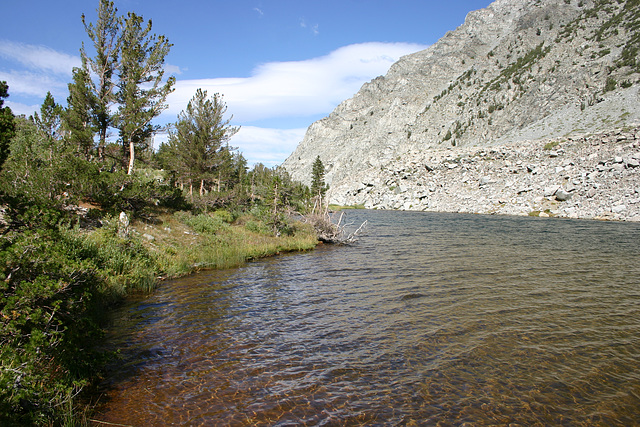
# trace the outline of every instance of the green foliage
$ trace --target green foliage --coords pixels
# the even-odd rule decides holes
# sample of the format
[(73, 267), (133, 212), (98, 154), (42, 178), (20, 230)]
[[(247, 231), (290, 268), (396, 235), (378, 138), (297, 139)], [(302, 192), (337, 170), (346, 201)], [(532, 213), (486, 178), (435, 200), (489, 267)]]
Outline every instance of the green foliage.
[(115, 214), (123, 211), (130, 212), (135, 216), (141, 216), (147, 213), (152, 208), (162, 207), (174, 209), (183, 209), (187, 207), (181, 190), (170, 183), (160, 182), (156, 179), (147, 177), (142, 174), (129, 175), (124, 171), (118, 170), (113, 172), (103, 172), (98, 175), (92, 192), (86, 194), (86, 198), (98, 204), (106, 211)]
[(8, 90), (8, 84), (4, 81), (0, 81), (0, 171), (4, 163), (9, 154), (9, 149), (10, 141), (13, 137), (15, 133), (14, 115), (9, 107), (3, 107), (5, 98), (9, 97)]
[(543, 148), (545, 150), (550, 150), (554, 148), (560, 144), (560, 142), (556, 140), (550, 142), (545, 144)]
[(100, 298), (96, 288), (103, 282), (94, 264), (95, 253), (75, 234), (57, 227), (60, 218), (56, 212), (32, 209), (22, 214), (24, 222), (30, 225), (4, 235), (0, 241), (0, 259), (3, 279), (0, 283), (0, 403), (0, 424), (41, 425), (61, 423), (63, 405), (72, 405), (72, 398), (84, 388), (104, 357), (93, 346), (102, 335), (98, 325)]
[(176, 77), (170, 77), (164, 82), (164, 60), (170, 49), (171, 45), (165, 36), (150, 35), (152, 24), (151, 19), (143, 27), (143, 18), (130, 11), (125, 21), (121, 36), (120, 65), (118, 69), (118, 80), (116, 98), (119, 105), (115, 120), (124, 149), (128, 148), (129, 163), (128, 174), (133, 173), (136, 148), (146, 148), (151, 135), (158, 129), (150, 123), (157, 116), (167, 107), (165, 103), (166, 97), (172, 92)]
[(40, 110), (40, 115), (35, 113), (33, 120), (39, 131), (43, 134), (45, 138), (51, 141), (61, 139), (60, 131), (62, 107), (56, 103), (50, 92), (47, 93)]
[(95, 96), (90, 88), (90, 79), (88, 71), (85, 67), (73, 69), (73, 82), (68, 84), (69, 94), (67, 101), (68, 108), (62, 112), (62, 127), (67, 134), (67, 138), (70, 145), (77, 147), (77, 151), (88, 157), (93, 147), (93, 142), (94, 134), (97, 129), (91, 112), (96, 109), (97, 101)]
[(228, 213), (215, 214), (211, 215), (207, 214), (203, 214), (193, 215), (189, 212), (179, 211), (174, 214), (179, 221), (193, 229), (195, 232), (213, 235), (229, 227), (229, 222), (224, 220), (229, 218)]
[(614, 78), (610, 77), (608, 77), (605, 84), (603, 91), (605, 92), (614, 91), (617, 85), (617, 81)]
[(541, 42), (540, 44), (512, 63), (503, 69), (497, 77), (486, 84), (480, 92), (480, 95), (487, 90), (496, 90), (500, 88), (501, 83), (505, 83), (512, 79), (517, 84), (521, 84), (524, 73), (530, 71), (534, 64), (547, 55), (552, 46), (544, 47), (544, 42)]
[(325, 166), (318, 155), (312, 166), (312, 180), (311, 191), (313, 195), (317, 196), (324, 197), (325, 194), (328, 188), (324, 181), (325, 171)]
[(206, 192), (214, 188), (219, 192), (224, 189), (228, 189), (236, 185), (246, 169), (246, 160), (242, 157), (233, 153), (234, 149), (229, 147), (228, 142), (232, 136), (238, 132), (239, 128), (230, 126), (230, 119), (224, 119), (227, 108), (220, 95), (216, 93), (211, 98), (207, 98), (207, 92), (199, 88), (188, 104), (186, 110), (181, 112), (170, 134), (168, 144), (162, 147), (166, 154), (162, 154), (167, 167), (176, 172), (178, 180), (189, 186), (190, 197), (193, 197), (193, 184), (197, 185), (199, 189), (199, 195), (203, 196)]
[(16, 133), (10, 144), (10, 155), (6, 162), (3, 173), (0, 177), (0, 187), (5, 194), (12, 196), (18, 196), (29, 199), (35, 204), (61, 207), (78, 200), (85, 194), (94, 191), (98, 174), (97, 166), (77, 157), (66, 145), (64, 140), (58, 140), (50, 138), (40, 131), (32, 121), (17, 117), (16, 122)]

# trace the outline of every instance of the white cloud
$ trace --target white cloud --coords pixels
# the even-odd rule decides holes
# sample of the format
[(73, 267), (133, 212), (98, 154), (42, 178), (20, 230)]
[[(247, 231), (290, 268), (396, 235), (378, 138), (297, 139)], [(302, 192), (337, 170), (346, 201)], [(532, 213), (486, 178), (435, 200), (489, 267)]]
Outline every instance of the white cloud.
[(249, 166), (251, 167), (260, 162), (269, 168), (282, 163), (295, 149), (300, 141), (301, 143), (307, 128), (289, 129), (274, 129), (249, 126), (243, 126), (237, 134), (232, 137), (230, 145), (239, 149), (239, 150), (248, 161)]
[(6, 40), (0, 40), (0, 56), (7, 60), (16, 62), (32, 70), (46, 71), (69, 76), (72, 74), (72, 68), (81, 66), (81, 60), (79, 56), (75, 56), (56, 51), (48, 47), (44, 46), (13, 42)]
[[(67, 93), (67, 80), (56, 76), (45, 73), (40, 73), (28, 71), (14, 71), (6, 72), (0, 71), (0, 80), (4, 80), (9, 84), (9, 95), (17, 95), (44, 98), (48, 90), (57, 97), (62, 96)], [(56, 102), (61, 102), (57, 98)]]
[(375, 42), (350, 45), (338, 49), (325, 56), (301, 61), (273, 62), (260, 65), (254, 71), (252, 76), (247, 78), (225, 78), (190, 80), (178, 80), (174, 92), (168, 97), (169, 109), (162, 114), (166, 122), (174, 121), (177, 114), (184, 109), (198, 87), (207, 90), (209, 94), (219, 93), (223, 94), (229, 113), (234, 115), (234, 122), (243, 123), (260, 120), (291, 117), (303, 117), (330, 113), (339, 103), (355, 94), (364, 83), (387, 72), (390, 66), (402, 56), (426, 48), (424, 45), (401, 43), (379, 43)]
[[(43, 100), (49, 90), (53, 94), (57, 102), (63, 104), (68, 92), (67, 86), (71, 79), (73, 67), (81, 66), (80, 56), (75, 56), (60, 52), (45, 46), (33, 45), (5, 40), (0, 40), (0, 57), (3, 61), (0, 71), (0, 79), (8, 82), (10, 96), (30, 98), (25, 102), (31, 102), (35, 99)], [(21, 98), (20, 103), (14, 103), (14, 112), (18, 114), (32, 114), (33, 111), (26, 111), (30, 106), (24, 104), (25, 100)]]
[(179, 75), (183, 73), (183, 70), (178, 66), (170, 64), (165, 64), (164, 66), (165, 76), (168, 75)]
[(27, 105), (22, 103), (14, 102), (7, 100), (5, 105), (9, 107), (14, 115), (24, 115), (28, 117), (32, 115), (36, 112), (39, 112), (41, 105)]
[[(311, 25), (310, 28), (311, 32), (315, 35), (318, 35), (319, 33), (319, 24), (313, 24), (315, 25)], [(305, 19), (304, 18), (300, 18), (300, 24), (299, 24), (301, 28), (305, 28), (305, 29), (309, 27), (307, 24)]]

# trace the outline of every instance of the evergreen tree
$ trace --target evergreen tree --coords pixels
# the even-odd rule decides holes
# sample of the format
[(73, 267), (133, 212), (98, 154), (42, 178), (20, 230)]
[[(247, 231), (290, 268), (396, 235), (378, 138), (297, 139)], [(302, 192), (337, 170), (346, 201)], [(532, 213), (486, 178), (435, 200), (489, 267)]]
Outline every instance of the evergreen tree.
[(171, 77), (163, 82), (164, 71), (163, 67), (165, 57), (169, 52), (171, 45), (165, 36), (150, 35), (152, 24), (150, 19), (143, 28), (143, 18), (130, 11), (126, 19), (122, 36), (121, 57), (117, 98), (119, 104), (116, 125), (120, 132), (120, 136), (125, 152), (128, 146), (129, 162), (127, 174), (132, 175), (134, 166), (136, 146), (144, 149), (157, 127), (152, 126), (151, 121), (167, 107), (165, 103), (166, 98), (173, 89), (175, 78)]
[(8, 86), (6, 81), (0, 81), (0, 171), (9, 154), (9, 146), (11, 140), (15, 134), (15, 126), (13, 113), (9, 107), (3, 107), (5, 98), (9, 97), (8, 90)]
[(40, 131), (50, 143), (61, 138), (60, 130), (61, 124), (62, 107), (55, 102), (54, 98), (50, 92), (47, 92), (47, 94), (40, 109), (40, 114), (36, 113), (34, 115), (33, 120), (37, 127)]
[(60, 132), (61, 123), (62, 107), (56, 103), (50, 92), (48, 92), (40, 109), (40, 114), (36, 113), (30, 118), (37, 131), (38, 145), (41, 152), (38, 154), (45, 159), (50, 167), (59, 160), (60, 155), (64, 148)]
[(324, 181), (325, 169), (324, 165), (319, 156), (318, 155), (313, 164), (312, 169), (312, 183), (311, 190), (314, 197), (318, 196), (323, 197), (328, 189)]
[[(228, 180), (234, 168), (234, 157), (228, 143), (231, 137), (240, 129), (229, 125), (231, 119), (224, 119), (227, 108), (220, 94), (214, 94), (211, 98), (207, 98), (207, 92), (199, 88), (188, 104), (186, 110), (180, 113), (169, 138), (169, 148), (174, 158), (174, 168), (182, 179), (188, 182), (192, 188), (193, 183), (199, 181), (201, 194), (203, 193), (205, 182), (217, 181), (217, 191), (221, 189), (223, 182)], [(241, 166), (246, 167), (246, 160)]]
[(91, 112), (95, 110), (96, 100), (94, 93), (90, 90), (90, 78), (86, 67), (73, 69), (73, 82), (68, 85), (69, 91), (69, 95), (67, 99), (67, 108), (63, 113), (63, 128), (69, 143), (77, 147), (77, 152), (83, 154), (86, 158), (94, 144), (94, 133), (96, 129), (92, 120), (92, 116)]
[(95, 52), (95, 57), (90, 57), (87, 53), (83, 44), (81, 50), (81, 55), (83, 59), (83, 68), (87, 76), (94, 75), (97, 80), (88, 79), (94, 101), (91, 105), (93, 121), (98, 133), (99, 149), (102, 153), (105, 147), (108, 130), (112, 123), (112, 115), (109, 108), (115, 103), (114, 92), (116, 86), (115, 75), (118, 67), (120, 48), (120, 35), (122, 24), (121, 18), (116, 15), (117, 11), (112, 1), (100, 0), (97, 24), (86, 23), (84, 13), (81, 18), (87, 34), (92, 41)]

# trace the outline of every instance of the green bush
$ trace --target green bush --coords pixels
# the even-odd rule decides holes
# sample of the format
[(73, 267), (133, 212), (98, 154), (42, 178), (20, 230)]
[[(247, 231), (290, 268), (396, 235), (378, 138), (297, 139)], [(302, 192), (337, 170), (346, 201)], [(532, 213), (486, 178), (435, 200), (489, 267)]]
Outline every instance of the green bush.
[(108, 212), (115, 213), (123, 211), (130, 212), (136, 215), (142, 214), (151, 207), (166, 207), (174, 209), (185, 209), (187, 204), (180, 189), (171, 185), (160, 183), (154, 179), (149, 180), (144, 177), (127, 175), (123, 170), (113, 172), (101, 172), (97, 178), (97, 182), (93, 192), (87, 195), (88, 198), (99, 204)]
[(224, 214), (214, 215), (205, 214), (193, 215), (187, 212), (179, 211), (174, 214), (179, 221), (193, 229), (195, 232), (205, 234), (215, 234), (224, 229), (228, 228), (229, 224), (222, 218), (227, 218), (231, 217)]
[(106, 357), (93, 347), (102, 334), (98, 325), (103, 301), (99, 290), (104, 280), (93, 261), (97, 253), (80, 238), (43, 220), (41, 226), (32, 229), (24, 228), (5, 234), (1, 240), (0, 261), (3, 267), (0, 285), (0, 405), (0, 425), (37, 425), (60, 424), (75, 405), (74, 398), (89, 382)]

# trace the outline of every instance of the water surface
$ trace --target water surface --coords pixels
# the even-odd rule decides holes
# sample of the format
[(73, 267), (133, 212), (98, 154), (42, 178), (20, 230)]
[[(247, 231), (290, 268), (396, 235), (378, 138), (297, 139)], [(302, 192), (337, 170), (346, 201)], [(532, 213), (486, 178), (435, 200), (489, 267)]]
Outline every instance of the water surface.
[(314, 251), (258, 261), (238, 269), (207, 272), (163, 284), (156, 293), (123, 307), (114, 323), (108, 342), (123, 349), (121, 362), (112, 371), (99, 420), (133, 426), (168, 425), (485, 425), (640, 425), (640, 224), (449, 214), (371, 211), (352, 211), (347, 214), (356, 227), (367, 218), (367, 233), (353, 246), (323, 246)]

